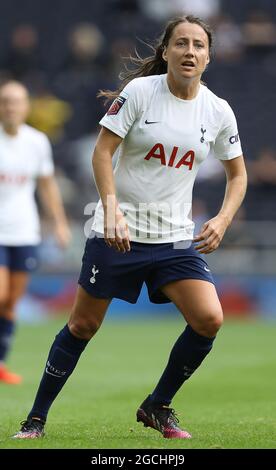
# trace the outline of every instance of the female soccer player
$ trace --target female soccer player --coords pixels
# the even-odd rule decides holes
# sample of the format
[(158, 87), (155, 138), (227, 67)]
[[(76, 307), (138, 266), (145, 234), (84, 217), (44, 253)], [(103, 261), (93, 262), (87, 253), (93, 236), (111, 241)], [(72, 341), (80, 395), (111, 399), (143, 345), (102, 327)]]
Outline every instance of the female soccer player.
[[(182, 385), (199, 366), (209, 352), (222, 322), (223, 315), (210, 270), (200, 254), (209, 254), (217, 248), (242, 201), (246, 190), (246, 173), (234, 114), (227, 102), (213, 94), (201, 81), (201, 77), (210, 59), (212, 37), (209, 27), (196, 17), (185, 16), (169, 22), (153, 56), (135, 60), (137, 68), (127, 74), (122, 88), (113, 93), (104, 91), (100, 94), (115, 100), (100, 123), (102, 127), (94, 150), (93, 167), (100, 198), (96, 211), (94, 223), (95, 236), (87, 240), (77, 295), (68, 324), (57, 335), (49, 353), (46, 366), (33, 407), (15, 438), (34, 438), (43, 436), (47, 413), (52, 403), (74, 369), (83, 350), (99, 328), (113, 296), (135, 304), (144, 281), (147, 285), (150, 301), (158, 303), (173, 301), (188, 324), (173, 347), (166, 367), (156, 387), (137, 410), (137, 420), (157, 430), (166, 438), (191, 438), (190, 434), (180, 428), (174, 411), (170, 406), (173, 398)], [(211, 148), (224, 165), (227, 181), (224, 200), (218, 214), (204, 224), (199, 234), (193, 239), (193, 223), (190, 217), (193, 185), (200, 164), (207, 156)], [(113, 175), (112, 156), (121, 143), (120, 155)]]
[(70, 234), (57, 186), (53, 174), (53, 164), (50, 145), (46, 135), (24, 124), (29, 108), (29, 101), (27, 89), (20, 83), (15, 81), (10, 81), (0, 86), (0, 237), (0, 382), (11, 384), (20, 384), (22, 377), (9, 371), (5, 364), (6, 357), (11, 345), (15, 324), (15, 308), (18, 301), (23, 295), (26, 289), (29, 273), (36, 267), (37, 261), (36, 249), (40, 240), (38, 215), (34, 197), (35, 184), (36, 180), (44, 203), (49, 212), (53, 217), (59, 242), (64, 246), (68, 243)]

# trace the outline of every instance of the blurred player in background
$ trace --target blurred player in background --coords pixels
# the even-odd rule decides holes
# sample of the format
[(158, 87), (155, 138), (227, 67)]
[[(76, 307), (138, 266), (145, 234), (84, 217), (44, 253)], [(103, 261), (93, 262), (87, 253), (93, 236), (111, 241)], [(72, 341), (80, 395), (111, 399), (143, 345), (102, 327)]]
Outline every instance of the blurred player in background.
[(9, 371), (5, 363), (7, 355), (10, 349), (15, 327), (15, 310), (17, 302), (25, 293), (29, 277), (29, 273), (37, 267), (37, 246), (40, 241), (40, 229), (39, 218), (34, 195), (37, 182), (43, 204), (54, 221), (57, 240), (62, 247), (67, 246), (70, 238), (70, 233), (59, 191), (54, 176), (54, 170), (51, 147), (46, 135), (25, 124), (29, 109), (29, 98), (27, 89), (19, 82), (10, 81), (0, 85), (0, 382), (11, 384), (20, 384), (22, 377)]
[[(69, 322), (57, 335), (51, 349), (33, 407), (15, 438), (37, 438), (42, 436), (49, 408), (75, 367), (83, 350), (99, 328), (112, 298), (116, 297), (133, 303), (137, 301), (142, 285), (146, 282), (150, 299), (154, 303), (174, 302), (188, 324), (174, 345), (167, 365), (156, 387), (137, 410), (137, 420), (157, 430), (166, 438), (191, 438), (190, 434), (180, 428), (174, 411), (170, 405), (175, 394), (200, 365), (212, 348), (213, 342), (222, 323), (223, 315), (210, 270), (201, 253), (210, 253), (217, 248), (242, 201), (246, 190), (246, 173), (234, 114), (227, 102), (219, 98), (201, 83), (201, 77), (210, 59), (212, 36), (210, 29), (198, 18), (187, 16), (170, 21), (152, 57), (135, 60), (136, 68), (128, 72), (120, 89), (115, 92), (101, 92), (104, 97), (116, 99), (100, 123), (102, 127), (94, 150), (93, 167), (100, 198), (95, 215), (94, 230), (97, 235), (87, 240), (77, 294)], [(204, 223), (198, 235), (194, 238), (194, 225), (191, 219), (192, 187), (200, 164), (207, 156), (211, 148), (218, 159), (223, 163), (227, 179), (224, 201), (217, 215)], [(121, 143), (120, 155), (113, 175), (112, 156)]]

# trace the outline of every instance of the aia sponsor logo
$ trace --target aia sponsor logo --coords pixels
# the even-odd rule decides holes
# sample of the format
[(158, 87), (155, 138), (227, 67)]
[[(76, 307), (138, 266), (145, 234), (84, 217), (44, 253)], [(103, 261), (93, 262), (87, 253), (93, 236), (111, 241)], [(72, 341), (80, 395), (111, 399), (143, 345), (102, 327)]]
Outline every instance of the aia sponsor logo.
[(174, 146), (170, 154), (171, 155), (166, 155), (165, 152), (164, 147), (162, 143), (156, 143), (152, 148), (145, 157), (145, 160), (149, 160), (152, 158), (159, 159), (161, 165), (178, 168), (182, 166), (187, 166), (189, 170), (192, 170), (193, 165), (195, 156), (195, 152), (192, 150), (187, 151), (184, 156), (178, 146)]
[(4, 174), (0, 173), (0, 183), (5, 183), (12, 184), (21, 185), (26, 183), (28, 179), (28, 176), (24, 175), (14, 175)]

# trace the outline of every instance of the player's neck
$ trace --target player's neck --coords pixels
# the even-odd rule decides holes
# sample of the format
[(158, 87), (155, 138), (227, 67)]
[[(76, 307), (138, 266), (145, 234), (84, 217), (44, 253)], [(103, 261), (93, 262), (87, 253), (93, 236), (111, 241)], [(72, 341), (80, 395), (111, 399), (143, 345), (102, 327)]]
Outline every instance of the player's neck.
[(197, 79), (187, 80), (183, 81), (185, 80), (178, 81), (172, 74), (168, 74), (167, 77), (167, 81), (169, 89), (172, 94), (178, 98), (185, 100), (190, 100), (194, 99), (197, 95), (200, 87), (200, 81)]
[(10, 136), (15, 136), (17, 135), (19, 130), (19, 126), (15, 125), (11, 125), (2, 123), (3, 128), (6, 134), (8, 134)]

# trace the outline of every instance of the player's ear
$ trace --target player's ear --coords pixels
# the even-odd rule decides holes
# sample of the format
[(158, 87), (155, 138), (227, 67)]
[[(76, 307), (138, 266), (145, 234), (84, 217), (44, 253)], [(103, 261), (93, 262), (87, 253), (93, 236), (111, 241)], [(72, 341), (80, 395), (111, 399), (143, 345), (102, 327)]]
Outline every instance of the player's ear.
[(209, 53), (206, 60), (206, 64), (209, 64), (210, 62), (210, 58)]
[(167, 50), (166, 46), (164, 46), (162, 54), (162, 57), (165, 62), (167, 62)]

